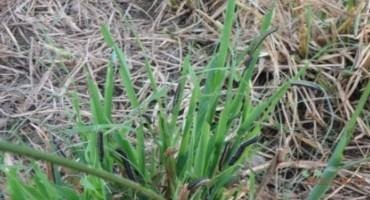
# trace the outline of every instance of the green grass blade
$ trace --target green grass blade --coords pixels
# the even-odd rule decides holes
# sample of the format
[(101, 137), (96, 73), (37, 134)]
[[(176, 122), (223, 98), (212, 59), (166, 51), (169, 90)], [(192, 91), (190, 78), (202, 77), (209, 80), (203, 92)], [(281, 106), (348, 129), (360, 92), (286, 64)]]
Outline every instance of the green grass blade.
[(232, 27), (234, 15), (235, 5), (235, 0), (229, 0), (227, 4), (226, 17), (221, 39), (220, 46), (217, 53), (215, 58), (211, 62), (209, 66), (209, 70), (205, 85), (204, 95), (201, 99), (199, 109), (198, 122), (196, 127), (198, 133), (203, 126), (203, 123), (210, 122), (210, 120), (213, 116), (215, 111), (216, 105), (220, 91), (224, 82), (225, 74), (227, 70), (226, 65), (226, 59), (228, 54), (228, 50), (230, 42), (230, 38)]
[(229, 0), (227, 5), (226, 16), (223, 33), (222, 34), (220, 46), (215, 58), (214, 62), (211, 63), (210, 68), (214, 70), (209, 71), (208, 78), (206, 84), (205, 94), (210, 94), (219, 90), (223, 83), (223, 80), (225, 76), (225, 71), (222, 69), (225, 69), (226, 59), (228, 54), (228, 50), (230, 42), (230, 37), (232, 30), (233, 21), (235, 13), (234, 14), (235, 6), (235, 0)]
[(247, 199), (252, 200), (256, 199), (255, 198), (256, 190), (257, 189), (256, 182), (256, 177), (255, 173), (251, 173), (248, 178), (248, 188), (249, 192), (248, 196), (249, 198)]
[(57, 199), (55, 195), (57, 195), (58, 194), (55, 188), (50, 183), (47, 177), (46, 176), (37, 165), (33, 164), (33, 169), (35, 170), (35, 174), (33, 179), (35, 184), (35, 188), (44, 196), (44, 199)]
[(242, 77), (240, 81), (240, 84), (234, 97), (231, 103), (231, 107), (229, 112), (234, 115), (229, 120), (229, 124), (240, 112), (240, 110), (243, 106), (242, 116), (245, 118), (250, 112), (253, 107), (251, 105), (251, 84), (250, 82), (252, 78), (255, 66), (258, 60), (258, 57), (260, 53), (260, 49), (263, 42), (269, 35), (278, 29), (274, 29), (268, 30), (272, 23), (272, 17), (273, 17), (275, 2), (274, 6), (267, 12), (263, 18), (261, 28), (261, 35), (256, 38), (252, 42), (245, 51), (237, 65), (240, 66), (244, 64), (246, 68), (242, 74)]
[(208, 143), (210, 135), (210, 128), (208, 124), (204, 124), (204, 126), (202, 129), (199, 145), (197, 148), (195, 158), (194, 166), (194, 170), (196, 174), (197, 177), (202, 177), (204, 174), (205, 170), (206, 162), (208, 162), (207, 155)]
[(209, 150), (208, 154), (214, 159), (209, 159), (209, 166), (208, 170), (209, 174), (207, 175), (210, 175), (215, 172), (217, 168), (217, 164), (218, 164), (224, 142), (227, 135), (229, 133), (230, 123), (228, 123), (231, 119), (233, 117), (230, 111), (231, 107), (232, 107), (233, 89), (233, 80), (234, 82), (233, 76), (234, 78), (233, 73), (235, 73), (235, 67), (231, 67), (231, 71), (228, 82), (227, 89), (226, 100), (224, 104), (224, 108), (221, 113), (220, 118), (218, 121), (217, 126), (214, 137), (212, 137), (212, 139), (209, 143), (208, 150), (209, 148)]
[(111, 47), (114, 51), (115, 55), (116, 55), (120, 65), (120, 69), (119, 72), (125, 89), (128, 97), (133, 108), (135, 108), (139, 106), (139, 102), (137, 98), (131, 78), (128, 65), (127, 60), (123, 52), (122, 51), (114, 41), (112, 36), (109, 30), (108, 26), (104, 25), (101, 28), (101, 32), (105, 40), (109, 47)]
[(220, 173), (212, 179), (210, 185), (212, 185), (212, 189), (209, 195), (209, 199), (221, 199), (222, 197), (222, 188), (224, 188), (224, 186), (235, 178), (235, 172), (241, 167), (236, 165), (235, 165), (226, 169)]
[(151, 65), (150, 66), (149, 61), (145, 60), (145, 64), (144, 66), (147, 74), (150, 81), (151, 89), (152, 87), (153, 91), (156, 91), (157, 90), (157, 86), (158, 86), (157, 82), (154, 77), (153, 70), (152, 72)]
[[(131, 80), (131, 76), (129, 72), (128, 65), (125, 57), (121, 49), (119, 49), (115, 44), (114, 49), (117, 55), (118, 59), (120, 63), (120, 68), (119, 73), (121, 77), (121, 79), (126, 90), (127, 95), (129, 99), (133, 109), (135, 109), (139, 107), (139, 101), (134, 90), (133, 84)], [(137, 146), (138, 160), (139, 168), (142, 174), (146, 174), (145, 171), (145, 154), (144, 135), (144, 131), (142, 125), (139, 125), (139, 126), (136, 131), (137, 142)]]
[(278, 102), (278, 101), (284, 94), (288, 89), (290, 85), (289, 83), (285, 83), (268, 99), (266, 101), (262, 102), (256, 106), (246, 118), (241, 126), (238, 131), (238, 135), (243, 134), (251, 130), (253, 126), (252, 126), (257, 120), (257, 119), (261, 118), (262, 114), (270, 107), (274, 107)]
[[(147, 49), (145, 47), (143, 43), (140, 39), (140, 37), (137, 31), (135, 31), (135, 29), (133, 25), (130, 20), (129, 20), (125, 17), (123, 17), (124, 13), (119, 13), (122, 17), (124, 23), (128, 28), (130, 30), (134, 37), (135, 41), (139, 46), (141, 50), (142, 50), (144, 54), (145, 64), (144, 66), (147, 74), (150, 81), (151, 88), (155, 91), (157, 90), (157, 86), (158, 86), (157, 82), (154, 77), (155, 77), (151, 68), (150, 61), (148, 58), (150, 58), (150, 56)], [(109, 43), (111, 41), (108, 37), (106, 41)], [(104, 29), (108, 30), (106, 26)]]
[(113, 47), (115, 44), (114, 40), (113, 39), (113, 38), (110, 33), (109, 28), (105, 23), (103, 26), (102, 24), (101, 31), (100, 29), (102, 36), (103, 34), (103, 37), (105, 41), (108, 46), (108, 47), (113, 48)]
[(22, 200), (27, 199), (26, 196), (24, 189), (20, 181), (17, 176), (15, 169), (10, 169), (10, 171), (6, 173), (7, 177), (8, 190), (9, 190), (10, 195), (11, 199), (16, 200)]
[(126, 153), (129, 160), (134, 166), (138, 166), (137, 160), (138, 162), (137, 155), (135, 149), (131, 144), (125, 137), (126, 133), (127, 135), (127, 130), (121, 130), (114, 134), (114, 138), (116, 142), (117, 142), (119, 147), (123, 149), (125, 153)]
[(112, 100), (114, 84), (114, 69), (112, 64), (111, 61), (108, 64), (106, 78), (104, 89), (104, 113), (107, 120), (111, 122), (112, 120)]
[(184, 60), (183, 64), (181, 68), (181, 74), (179, 83), (177, 87), (175, 96), (173, 101), (172, 116), (170, 128), (172, 130), (174, 129), (179, 115), (180, 107), (182, 102), (184, 91), (186, 81), (187, 69), (189, 69), (191, 64), (189, 56), (186, 56)]
[(186, 114), (183, 131), (182, 132), (182, 138), (176, 164), (176, 168), (178, 173), (180, 177), (183, 177), (184, 173), (184, 171), (190, 163), (191, 161), (192, 160), (188, 158), (194, 153), (193, 150), (190, 145), (193, 141), (192, 137), (191, 128), (194, 128), (195, 115), (197, 106), (197, 102), (199, 101), (201, 91), (200, 90), (199, 81), (191, 67), (192, 66), (189, 66), (188, 71), (189, 71), (190, 79), (192, 80), (194, 87), (192, 91), (190, 102), (188, 109), (188, 113)]
[[(247, 70), (245, 70), (245, 76), (242, 80), (242, 84), (243, 84), (238, 92), (242, 95), (244, 90), (246, 94), (244, 97), (244, 104), (243, 117), (245, 117), (249, 114), (252, 107), (251, 104), (251, 86), (250, 82), (252, 79), (253, 72), (256, 64), (257, 64), (258, 58), (260, 54), (262, 44), (265, 39), (272, 33), (278, 29), (271, 29), (269, 32), (269, 27), (271, 27), (272, 23), (272, 18), (274, 13), (275, 5), (275, 0), (272, 7), (273, 8), (270, 8), (263, 18), (262, 23), (260, 30), (261, 30), (261, 35), (255, 39), (247, 50), (247, 54), (250, 56), (247, 61)], [(236, 99), (236, 103), (240, 102)]]
[(272, 6), (267, 12), (265, 16), (263, 17), (261, 26), (261, 30), (262, 32), (266, 32), (269, 28), (271, 26), (273, 17), (274, 11), (276, 5), (276, 1), (274, 1)]
[[(251, 130), (254, 127), (252, 126), (258, 119), (262, 120), (265, 119), (280, 100), (291, 85), (291, 81), (287, 81), (281, 85), (273, 95), (266, 100), (255, 106), (243, 121), (243, 122), (238, 131), (238, 135), (243, 134)], [(305, 66), (307, 67), (302, 68), (295, 77), (292, 78), (292, 80), (295, 80), (303, 74), (304, 74), (308, 65)]]
[(346, 147), (350, 141), (352, 137), (357, 120), (364, 108), (365, 104), (369, 102), (370, 88), (370, 81), (369, 81), (356, 107), (355, 111), (352, 115), (349, 121), (346, 125), (341, 134), (341, 137), (332, 155), (329, 160), (328, 166), (324, 170), (322, 177), (318, 185), (316, 185), (310, 193), (308, 199), (311, 200), (316, 200), (321, 198), (329, 188), (336, 175), (342, 164), (343, 154)]
[[(134, 85), (131, 79), (131, 76), (126, 58), (123, 52), (114, 41), (111, 35), (107, 26), (102, 26), (101, 31), (105, 40), (110, 47), (113, 48), (114, 52), (116, 55), (120, 65), (119, 69), (119, 73), (124, 87), (132, 108), (135, 109), (139, 107), (140, 105), (139, 101), (137, 97), (134, 89)], [(140, 168), (141, 173), (145, 175), (145, 156), (144, 135), (144, 131), (142, 125), (140, 125), (137, 129), (136, 131), (137, 143), (138, 163)]]
[(170, 138), (168, 137), (171, 137), (170, 134), (166, 117), (162, 114), (164, 113), (159, 113), (159, 122), (160, 136), (160, 140), (162, 144), (160, 145), (161, 147), (161, 153), (162, 155), (169, 146), (170, 144)]
[(72, 92), (71, 99), (72, 97), (72, 107), (74, 111), (75, 115), (75, 118), (77, 125), (78, 126), (83, 124), (82, 121), (80, 109), (80, 102), (78, 96), (76, 92)]
[[(100, 94), (98, 87), (95, 82), (90, 75), (89, 73), (88, 76), (88, 89), (90, 96), (90, 105), (93, 117), (95, 124), (105, 124), (105, 120), (103, 112), (101, 105)], [(88, 145), (86, 151), (86, 157), (88, 161), (92, 164), (97, 167), (102, 163), (98, 161), (103, 159), (102, 154), (103, 151), (102, 148), (99, 148), (98, 142), (102, 142), (103, 136), (101, 131), (97, 131), (99, 132), (92, 132), (88, 137)]]
[(90, 105), (93, 116), (95, 123), (100, 124), (104, 124), (105, 122), (103, 114), (102, 116), (103, 111), (102, 109), (101, 95), (99, 91), (98, 87), (96, 83), (92, 78), (90, 74), (88, 74), (88, 92), (89, 90), (91, 104)]
[(82, 199), (79, 194), (70, 188), (65, 186), (56, 185), (56, 187), (60, 196), (64, 199), (73, 200), (78, 200)]
[(115, 47), (114, 49), (120, 63), (120, 67), (119, 72), (123, 85), (126, 90), (126, 92), (131, 104), (134, 109), (138, 107), (139, 105), (139, 101), (137, 97), (135, 92), (134, 87), (129, 70), (128, 64), (126, 58), (121, 49), (116, 46)]

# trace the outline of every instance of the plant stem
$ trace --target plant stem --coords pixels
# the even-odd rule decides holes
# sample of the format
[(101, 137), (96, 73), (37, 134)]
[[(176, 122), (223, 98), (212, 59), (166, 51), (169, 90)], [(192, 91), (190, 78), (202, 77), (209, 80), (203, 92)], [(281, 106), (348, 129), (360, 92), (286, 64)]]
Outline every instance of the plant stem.
[(69, 160), (56, 156), (52, 154), (39, 151), (23, 146), (13, 144), (0, 140), (0, 151), (4, 151), (25, 156), (30, 157), (34, 159), (48, 161), (71, 169), (88, 174), (93, 175), (108, 181), (116, 183), (122, 186), (130, 188), (152, 199), (160, 200), (164, 200), (164, 198), (155, 192), (140, 185), (139, 184), (124, 178), (118, 176), (103, 170), (90, 167), (90, 166), (73, 161)]

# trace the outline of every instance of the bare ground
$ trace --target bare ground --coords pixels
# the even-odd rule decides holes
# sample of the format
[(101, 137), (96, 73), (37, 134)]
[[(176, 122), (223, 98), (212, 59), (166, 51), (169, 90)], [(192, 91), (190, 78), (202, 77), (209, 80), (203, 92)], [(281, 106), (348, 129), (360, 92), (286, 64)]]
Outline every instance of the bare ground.
[[(68, 153), (68, 148), (80, 140), (64, 130), (73, 124), (73, 113), (70, 100), (71, 91), (76, 91), (81, 100), (82, 114), (86, 117), (90, 117), (84, 69), (90, 70), (97, 81), (103, 83), (105, 70), (111, 53), (105, 44), (99, 30), (102, 24), (108, 23), (114, 36), (127, 54), (139, 95), (143, 99), (151, 93), (144, 69), (145, 58), (149, 58), (158, 82), (173, 89), (173, 94), (176, 87), (179, 68), (185, 55), (191, 54), (193, 66), (201, 69), (209, 59), (217, 44), (226, 1), (198, 1), (199, 5), (189, 5), (179, 2), (173, 5), (166, 1), (101, 0), (97, 1), (65, 0), (0, 0), (0, 135), (2, 139), (18, 142), (22, 141), (37, 149), (49, 149), (51, 143), (57, 144), (60, 149)], [(255, 171), (267, 171), (258, 177), (259, 185), (265, 185), (263, 195), (272, 199), (303, 199), (317, 181), (314, 175), (323, 168), (342, 129), (350, 117), (366, 81), (370, 76), (369, 13), (370, 5), (360, 0), (354, 8), (347, 9), (340, 0), (281, 1), (277, 1), (273, 24), (280, 29), (266, 40), (254, 80), (255, 100), (263, 98), (265, 93), (304, 66), (305, 57), (311, 59), (306, 79), (312, 87), (298, 85), (293, 87), (281, 102), (275, 113), (264, 126), (262, 152), (262, 162), (254, 167)], [(367, 103), (362, 119), (358, 119), (355, 136), (345, 152), (345, 162), (352, 165), (339, 173), (329, 193), (328, 199), (370, 199), (370, 163), (368, 159), (370, 147), (370, 103)], [(234, 30), (234, 48), (242, 50), (258, 32), (263, 14), (273, 5), (269, 0), (251, 1), (240, 0)], [(123, 118), (130, 108), (117, 78), (114, 115), (118, 121)], [(5, 155), (7, 165), (28, 162), (16, 156)], [(310, 21), (307, 17), (309, 5), (314, 16)], [(276, 165), (270, 165), (274, 159), (278, 161)], [(317, 89), (317, 85), (321, 86), (326, 92)], [(0, 188), (4, 182), (0, 177)], [(243, 175), (251, 173), (247, 169)], [(326, 46), (326, 50), (317, 55)]]

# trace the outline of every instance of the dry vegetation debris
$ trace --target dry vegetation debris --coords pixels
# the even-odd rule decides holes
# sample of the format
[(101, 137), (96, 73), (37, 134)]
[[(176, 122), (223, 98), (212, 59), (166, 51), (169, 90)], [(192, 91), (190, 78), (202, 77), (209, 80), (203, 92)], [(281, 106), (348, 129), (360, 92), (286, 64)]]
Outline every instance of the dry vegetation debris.
[[(177, 83), (178, 71), (185, 55), (191, 54), (193, 66), (202, 69), (217, 46), (226, 1), (176, 1), (160, 1), (103, 0), (97, 1), (63, 0), (1, 0), (0, 8), (0, 135), (3, 139), (26, 142), (35, 148), (48, 148), (51, 142), (59, 143), (64, 152), (79, 139), (61, 130), (71, 126), (73, 119), (69, 93), (74, 89), (82, 99), (82, 114), (89, 118), (88, 105), (84, 68), (89, 69), (98, 81), (104, 82), (104, 72), (111, 53), (105, 44), (99, 30), (102, 24), (108, 23), (116, 39), (127, 54), (139, 96), (144, 99), (151, 92), (143, 67), (146, 59), (150, 60), (158, 82), (175, 90)], [(310, 59), (309, 71), (306, 76), (307, 85), (296, 85), (289, 92), (279, 106), (275, 115), (265, 124), (261, 154), (267, 162), (255, 167), (255, 171), (268, 170), (257, 179), (265, 184), (264, 195), (280, 199), (287, 195), (292, 199), (304, 198), (315, 183), (315, 172), (323, 168), (341, 130), (350, 117), (360, 93), (370, 75), (370, 47), (369, 42), (370, 28), (368, 20), (370, 4), (359, 0), (352, 8), (338, 0), (282, 1), (276, 1), (273, 25), (280, 29), (266, 40), (254, 80), (255, 100), (260, 100), (265, 94), (304, 65), (305, 60)], [(370, 149), (370, 102), (363, 114), (364, 118), (359, 119), (355, 137), (345, 153), (345, 162), (350, 166), (340, 172), (329, 194), (332, 199), (345, 199), (350, 198), (369, 199), (370, 183), (368, 153)], [(233, 34), (234, 49), (240, 50), (246, 47), (251, 39), (257, 35), (262, 17), (273, 4), (268, 0), (251, 1), (239, 0)], [(128, 102), (117, 80), (114, 115), (120, 120), (128, 111)], [(12, 155), (9, 159), (18, 162)]]

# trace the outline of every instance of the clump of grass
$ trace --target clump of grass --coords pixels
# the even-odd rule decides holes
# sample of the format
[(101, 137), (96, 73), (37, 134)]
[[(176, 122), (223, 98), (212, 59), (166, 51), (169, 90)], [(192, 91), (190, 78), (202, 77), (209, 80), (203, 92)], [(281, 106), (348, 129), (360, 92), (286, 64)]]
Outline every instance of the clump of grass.
[[(258, 58), (262, 41), (271, 33), (270, 29), (273, 13), (272, 9), (265, 15), (261, 29), (262, 35), (256, 38), (244, 52), (233, 57), (230, 56), (230, 44), (235, 6), (235, 1), (230, 0), (227, 4), (226, 16), (221, 39), (218, 48), (204, 73), (197, 74), (192, 68), (189, 55), (183, 62), (176, 97), (170, 109), (166, 109), (167, 99), (165, 98), (166, 88), (157, 84), (150, 66), (146, 67), (148, 78), (151, 82), (153, 93), (147, 99), (140, 101), (135, 91), (125, 54), (114, 41), (107, 26), (103, 26), (101, 30), (107, 44), (113, 51), (112, 61), (108, 65), (103, 95), (90, 73), (86, 72), (92, 117), (91, 123), (85, 124), (81, 119), (79, 111), (79, 100), (75, 94), (72, 98), (76, 115), (76, 129), (86, 144), (82, 149), (83, 153), (78, 156), (85, 164), (59, 158), (53, 155), (15, 146), (4, 142), (0, 142), (0, 150), (12, 152), (47, 161), (85, 173), (81, 180), (83, 191), (82, 196), (75, 191), (70, 193), (74, 199), (111, 199), (113, 194), (121, 192), (124, 198), (141, 199), (143, 195), (153, 199), (221, 199), (228, 186), (236, 177), (237, 171), (251, 155), (250, 147), (257, 142), (260, 131), (259, 123), (267, 118), (281, 98), (291, 85), (291, 81), (286, 81), (267, 99), (257, 104), (251, 100), (251, 80)], [(117, 70), (132, 109), (131, 116), (133, 120), (124, 121), (122, 126), (114, 123), (112, 115), (113, 81)], [(29, 190), (21, 180), (12, 176), (12, 172), (8, 172), (10, 193), (16, 198), (18, 194), (26, 197), (39, 198), (36, 194), (43, 189), (36, 183), (41, 180), (54, 189), (62, 191), (48, 182), (42, 175), (35, 179), (36, 186)], [(152, 101), (157, 101), (159, 108), (158, 122), (151, 125), (151, 130), (158, 130), (150, 133), (144, 125), (142, 115)], [(190, 101), (183, 118), (178, 120), (185, 96), (185, 88), (188, 83), (192, 86)], [(154, 149), (147, 155), (145, 141), (146, 136), (155, 140)], [(240, 66), (245, 67), (235, 88), (236, 69)], [(125, 178), (117, 176), (114, 172), (117, 166), (123, 170)], [(129, 134), (135, 135), (135, 142), (129, 139)], [(295, 78), (303, 74), (303, 69)], [(22, 191), (17, 193), (11, 191)]]

